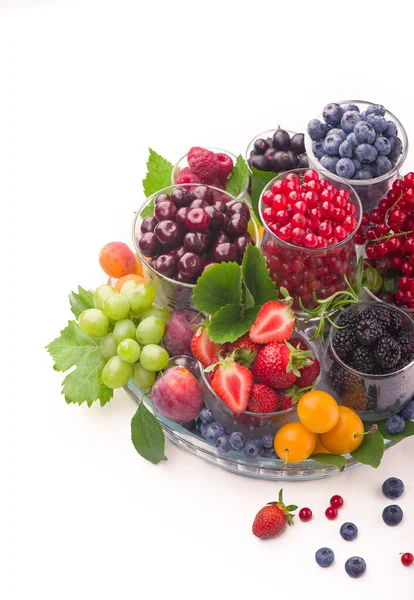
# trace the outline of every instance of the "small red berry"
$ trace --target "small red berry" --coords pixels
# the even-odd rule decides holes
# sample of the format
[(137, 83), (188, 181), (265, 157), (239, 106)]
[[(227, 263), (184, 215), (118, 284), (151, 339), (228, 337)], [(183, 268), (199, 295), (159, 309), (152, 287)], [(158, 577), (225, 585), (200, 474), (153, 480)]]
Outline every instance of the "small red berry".
[(263, 201), (266, 206), (270, 206), (272, 204), (274, 197), (274, 195), (271, 190), (268, 190), (263, 193), (262, 198)]
[(414, 267), (411, 262), (406, 261), (402, 262), (400, 269), (404, 274), (409, 276), (413, 274), (414, 270)]
[(305, 171), (303, 178), (304, 182), (308, 183), (309, 182), (312, 180), (319, 180), (319, 176), (316, 170), (308, 169), (309, 170)]
[(389, 253), (397, 252), (401, 247), (402, 243), (399, 237), (392, 237), (386, 242), (387, 248)]
[(274, 197), (273, 203), (272, 206), (273, 210), (276, 211), (286, 208), (288, 201), (287, 196), (284, 194), (277, 193)]
[(301, 521), (305, 522), (309, 521), (312, 517), (312, 513), (311, 509), (305, 507), (305, 508), (300, 509), (299, 513), (299, 517)]
[(401, 561), (403, 565), (407, 567), (414, 563), (414, 557), (412, 553), (402, 553), (401, 556)]
[(414, 172), (410, 172), (406, 174), (404, 178), (404, 183), (407, 188), (414, 188)]
[(377, 224), (381, 223), (383, 220), (383, 216), (379, 210), (378, 209), (374, 209), (371, 213), (370, 218), (372, 223)]
[(338, 510), (335, 508), (331, 506), (330, 506), (326, 509), (325, 513), (326, 517), (330, 520), (333, 520), (337, 518), (338, 514)]
[(371, 221), (370, 220), (370, 215), (369, 215), (366, 213), (364, 213), (362, 217), (361, 226), (367, 226), (369, 225)]
[(272, 192), (275, 194), (283, 193), (283, 192), (285, 189), (285, 181), (283, 180), (277, 180), (273, 183), (272, 188)]
[(331, 507), (338, 509), (342, 507), (344, 503), (343, 498), (339, 495), (335, 495), (331, 497), (330, 502)]
[(392, 189), (397, 192), (401, 192), (405, 190), (405, 184), (403, 180), (401, 179), (397, 179), (393, 182)]
[(366, 248), (366, 252), (367, 258), (372, 260), (377, 258), (378, 254), (376, 245), (368, 245)]

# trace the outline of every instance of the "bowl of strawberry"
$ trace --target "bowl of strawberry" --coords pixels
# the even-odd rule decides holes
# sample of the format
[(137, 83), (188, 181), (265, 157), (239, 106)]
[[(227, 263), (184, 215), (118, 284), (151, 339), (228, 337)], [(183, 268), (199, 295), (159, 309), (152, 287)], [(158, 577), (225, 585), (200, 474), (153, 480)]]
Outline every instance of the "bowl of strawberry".
[(361, 224), (362, 214), (362, 207), (357, 195), (351, 186), (344, 181), (332, 181), (328, 172), (319, 173), (312, 169), (298, 169), (277, 176), (263, 190), (260, 200), (260, 211), (264, 227), (261, 243), (261, 250), (266, 259), (270, 274), (277, 287), (285, 287), (294, 300), (294, 306), (299, 315), (302, 307), (310, 310), (316, 306), (315, 295), (320, 299), (324, 299), (338, 291), (345, 289), (346, 285), (345, 276), (351, 283), (355, 276), (357, 261), (354, 237)]

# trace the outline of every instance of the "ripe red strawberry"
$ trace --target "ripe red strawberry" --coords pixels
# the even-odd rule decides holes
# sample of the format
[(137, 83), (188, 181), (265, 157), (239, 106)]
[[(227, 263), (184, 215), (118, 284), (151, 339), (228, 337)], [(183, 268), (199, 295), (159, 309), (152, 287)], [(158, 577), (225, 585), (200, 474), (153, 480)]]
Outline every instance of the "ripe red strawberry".
[(203, 328), (199, 328), (196, 334), (192, 337), (191, 344), (191, 349), (194, 356), (203, 366), (208, 366), (218, 361), (220, 352), (225, 352), (228, 347), (224, 344), (217, 344), (213, 342)]
[(234, 342), (228, 343), (228, 352), (231, 352), (236, 349), (243, 349), (250, 350), (253, 352), (259, 352), (262, 347), (263, 346), (252, 341), (248, 333), (239, 338)]
[(287, 395), (285, 391), (283, 390), (279, 396), (280, 400), (279, 406), (278, 410), (281, 411), (287, 410), (293, 406), (294, 405), (294, 401), (293, 397)]
[(277, 535), (285, 528), (286, 524), (293, 525), (293, 520), (294, 516), (291, 511), (295, 511), (298, 507), (294, 505), (285, 506), (283, 502), (283, 490), (280, 490), (278, 502), (273, 502), (269, 503), (258, 512), (253, 522), (252, 531), (255, 536), (261, 538), (268, 538)]
[(250, 330), (250, 339), (254, 342), (261, 344), (265, 344), (271, 342), (283, 342), (289, 340), (293, 331), (295, 323), (295, 317), (293, 312), (289, 306), (275, 301), (270, 301), (262, 306), (255, 321)]
[(310, 363), (310, 357), (314, 354), (310, 351), (303, 351), (299, 347), (295, 348), (287, 342), (283, 343), (274, 342), (266, 345), (258, 354), (252, 369), (252, 371), (255, 381), (268, 385), (273, 388), (287, 388), (294, 384), (300, 373), (299, 369)]
[(278, 411), (279, 398), (275, 391), (266, 385), (262, 384), (253, 385), (247, 408), (248, 411), (258, 413), (269, 413)]
[(217, 363), (218, 365), (215, 369), (215, 374), (212, 380), (211, 385), (216, 394), (220, 397), (233, 412), (239, 414), (246, 410), (253, 384), (253, 377), (251, 371), (247, 368), (235, 362), (231, 356)]
[[(319, 361), (312, 355), (312, 359), (310, 356), (311, 363), (305, 366), (300, 369), (300, 374), (295, 383), (299, 388), (303, 388), (311, 386), (314, 381), (316, 380), (320, 373), (321, 369)], [(303, 350), (309, 350), (309, 349), (305, 342), (297, 338), (292, 338), (291, 342), (294, 347), (299, 347)]]

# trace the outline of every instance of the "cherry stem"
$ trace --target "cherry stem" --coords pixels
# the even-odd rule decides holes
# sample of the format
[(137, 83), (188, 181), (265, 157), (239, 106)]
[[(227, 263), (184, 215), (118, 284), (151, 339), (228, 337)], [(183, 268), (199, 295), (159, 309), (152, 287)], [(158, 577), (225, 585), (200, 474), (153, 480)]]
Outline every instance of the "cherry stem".
[(355, 438), (367, 435), (371, 435), (377, 432), (378, 430), (378, 426), (377, 424), (373, 424), (367, 432), (356, 434), (354, 434), (354, 438)]

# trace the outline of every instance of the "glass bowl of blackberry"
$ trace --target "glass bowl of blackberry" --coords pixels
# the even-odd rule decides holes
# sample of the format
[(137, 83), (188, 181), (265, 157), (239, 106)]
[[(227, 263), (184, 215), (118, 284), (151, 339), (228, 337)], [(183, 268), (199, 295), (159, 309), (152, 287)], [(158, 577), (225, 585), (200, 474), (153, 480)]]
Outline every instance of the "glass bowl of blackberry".
[(278, 127), (278, 128), (265, 131), (257, 135), (250, 141), (245, 153), (245, 157), (249, 167), (262, 171), (277, 173), (288, 171), (297, 168), (308, 168), (308, 162), (306, 153), (303, 133), (298, 133)]
[(340, 403), (358, 412), (362, 419), (368, 421), (383, 420), (403, 409), (412, 397), (414, 386), (414, 321), (403, 310), (378, 302), (360, 302), (339, 313), (329, 334), (329, 346), (326, 358), (327, 385), (332, 388), (332, 392)]
[[(265, 413), (246, 410), (240, 414), (234, 413), (213, 390), (209, 381), (209, 374), (200, 364), (200, 384), (202, 388), (204, 401), (206, 405), (211, 411), (215, 420), (223, 425), (229, 433), (240, 432), (248, 439), (254, 440), (266, 434), (274, 434), (284, 425), (294, 421), (298, 421), (296, 404), (301, 395), (300, 388), (293, 386), (288, 390), (274, 390), (279, 410)], [(302, 348), (306, 348), (311, 351), (319, 364), (321, 359), (317, 346), (303, 333), (296, 330), (289, 342), (295, 347), (300, 343)], [(318, 387), (321, 380), (321, 374), (312, 382), (312, 387)]]
[(240, 263), (248, 243), (257, 244), (259, 239), (257, 227), (246, 204), (218, 188), (206, 185), (182, 184), (167, 187), (149, 197), (136, 212), (132, 226), (133, 245), (142, 263), (146, 279), (156, 288), (158, 301), (172, 310), (179, 308), (193, 308), (192, 294), (195, 283), (204, 270), (214, 263), (233, 261)]
[(361, 100), (346, 100), (327, 104), (320, 115), (309, 121), (305, 138), (305, 145), (309, 164), (315, 168), (321, 166), (331, 171), (333, 179), (340, 177), (348, 181), (359, 195), (365, 212), (374, 209), (390, 188), (405, 160), (408, 152), (408, 140), (405, 128), (395, 115), (380, 104)]

